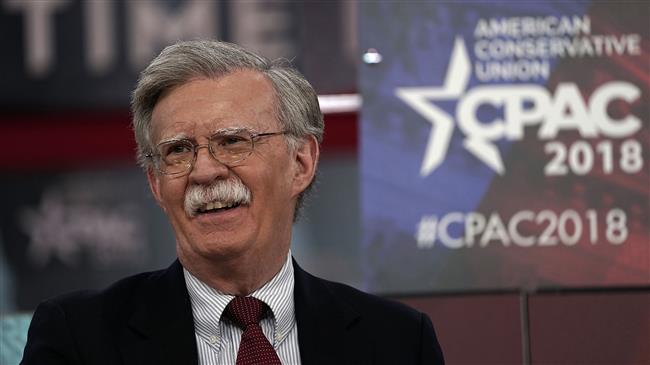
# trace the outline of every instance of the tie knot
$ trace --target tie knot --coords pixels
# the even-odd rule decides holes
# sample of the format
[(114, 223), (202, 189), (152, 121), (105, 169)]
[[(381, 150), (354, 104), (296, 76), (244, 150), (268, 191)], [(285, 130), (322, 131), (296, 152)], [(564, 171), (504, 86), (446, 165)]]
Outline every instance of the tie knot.
[(239, 327), (243, 329), (252, 324), (257, 324), (262, 319), (263, 319), (269, 307), (264, 302), (252, 297), (241, 297), (237, 296), (229, 302), (225, 310), (225, 315), (236, 323)]

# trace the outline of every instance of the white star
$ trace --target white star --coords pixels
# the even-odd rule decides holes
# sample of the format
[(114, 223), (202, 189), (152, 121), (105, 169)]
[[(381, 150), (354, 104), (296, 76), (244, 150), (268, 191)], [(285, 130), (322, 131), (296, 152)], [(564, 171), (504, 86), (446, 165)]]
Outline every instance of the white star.
[(469, 80), (471, 70), (468, 56), (464, 41), (461, 37), (456, 37), (455, 42), (443, 87), (405, 87), (396, 89), (396, 95), (423, 116), (432, 126), (420, 172), (421, 177), (427, 176), (440, 165), (445, 158), (453, 131), (453, 117), (429, 101), (436, 100), (451, 100), (459, 98), (465, 90)]

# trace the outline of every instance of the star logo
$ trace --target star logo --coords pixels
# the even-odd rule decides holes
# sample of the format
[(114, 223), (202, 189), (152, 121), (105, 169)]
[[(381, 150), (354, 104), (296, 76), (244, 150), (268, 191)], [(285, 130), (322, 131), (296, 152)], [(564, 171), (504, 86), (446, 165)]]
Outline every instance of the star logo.
[[(457, 100), (465, 93), (471, 74), (471, 67), (467, 50), (464, 41), (461, 37), (456, 37), (444, 83), (442, 87), (407, 87), (397, 88), (395, 93), (398, 97), (431, 123), (431, 129), (420, 171), (421, 177), (425, 177), (432, 173), (445, 159), (454, 128), (454, 121), (453, 117), (431, 101), (442, 100)], [(498, 149), (494, 145), (483, 139), (470, 136), (463, 141), (464, 147), (494, 170), (500, 174), (504, 174), (504, 167)]]

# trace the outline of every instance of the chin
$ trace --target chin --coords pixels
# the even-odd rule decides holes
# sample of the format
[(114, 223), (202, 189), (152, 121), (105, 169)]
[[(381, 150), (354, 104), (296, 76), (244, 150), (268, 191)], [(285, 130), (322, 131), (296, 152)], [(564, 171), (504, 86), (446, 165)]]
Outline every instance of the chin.
[(228, 260), (240, 256), (251, 248), (250, 240), (245, 238), (241, 231), (237, 232), (217, 230), (209, 232), (197, 232), (178, 244), (179, 257), (182, 255), (186, 257), (192, 256), (198, 259), (207, 259), (217, 261)]

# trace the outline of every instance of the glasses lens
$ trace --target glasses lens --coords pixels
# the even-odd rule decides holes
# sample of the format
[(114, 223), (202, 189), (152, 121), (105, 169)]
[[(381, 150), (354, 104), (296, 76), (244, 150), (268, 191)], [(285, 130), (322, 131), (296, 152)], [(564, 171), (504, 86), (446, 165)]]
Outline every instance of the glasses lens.
[(194, 147), (191, 142), (184, 140), (180, 140), (178, 141), (170, 141), (159, 145), (160, 162), (159, 167), (162, 172), (168, 174), (173, 174), (186, 171), (191, 165), (192, 160), (194, 156)]
[(216, 158), (223, 163), (233, 163), (241, 161), (247, 157), (252, 152), (253, 146), (252, 138), (250, 132), (245, 130), (241, 131), (226, 132), (214, 135), (210, 141), (210, 147)]

